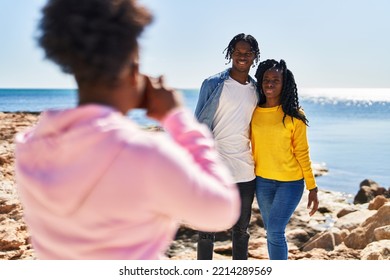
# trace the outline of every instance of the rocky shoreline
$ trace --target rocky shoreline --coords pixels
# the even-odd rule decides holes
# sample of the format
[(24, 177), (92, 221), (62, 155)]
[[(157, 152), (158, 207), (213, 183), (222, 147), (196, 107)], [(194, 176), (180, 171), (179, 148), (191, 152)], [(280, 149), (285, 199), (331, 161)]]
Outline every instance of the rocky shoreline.
[[(370, 180), (362, 178), (362, 183), (357, 188), (357, 192), (355, 196), (323, 190), (319, 190), (320, 207), (318, 212), (310, 218), (306, 209), (307, 199), (306, 191), (286, 230), (289, 248), (289, 259), (294, 260), (390, 260), (390, 188), (385, 188)], [(23, 219), (23, 210), (19, 202), (15, 188), (14, 171), (14, 149), (13, 138), (16, 133), (36, 123), (40, 113), (0, 113), (0, 164), (1, 168), (0, 179), (0, 260), (29, 259), (35, 259), (34, 251), (29, 241), (30, 237)], [(196, 260), (196, 248), (197, 232), (183, 224), (179, 229), (175, 239), (167, 252), (167, 258), (178, 260)], [(266, 247), (266, 235), (256, 201), (252, 209), (252, 215), (250, 230), (249, 258), (253, 260), (260, 259), (268, 259)], [(216, 234), (214, 259), (231, 259), (231, 241), (230, 230)], [(328, 171), (320, 165), (312, 165), (318, 177)]]

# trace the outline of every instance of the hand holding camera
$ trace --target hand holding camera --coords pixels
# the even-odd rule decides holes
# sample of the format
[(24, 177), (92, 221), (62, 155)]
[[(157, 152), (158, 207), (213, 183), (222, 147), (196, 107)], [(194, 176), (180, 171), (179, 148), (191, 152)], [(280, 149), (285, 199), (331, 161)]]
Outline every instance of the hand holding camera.
[(162, 120), (166, 115), (170, 111), (175, 108), (182, 106), (183, 104), (181, 95), (175, 89), (167, 88), (164, 84), (163, 77), (161, 76), (158, 78), (154, 78), (146, 76), (143, 76), (142, 87), (143, 85), (143, 99), (138, 107), (141, 108), (146, 109), (147, 116), (158, 121)]

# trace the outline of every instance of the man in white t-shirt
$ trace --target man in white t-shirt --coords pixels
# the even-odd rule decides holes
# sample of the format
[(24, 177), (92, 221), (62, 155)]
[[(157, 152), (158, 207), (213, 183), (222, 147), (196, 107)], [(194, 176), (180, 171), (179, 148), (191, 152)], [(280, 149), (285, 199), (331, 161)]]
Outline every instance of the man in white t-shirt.
[[(228, 63), (232, 62), (232, 67), (206, 79), (202, 84), (197, 105), (195, 111), (195, 115), (199, 121), (206, 124), (213, 133), (218, 152), (229, 169), (240, 190), (241, 202), (241, 215), (237, 222), (232, 229), (233, 259), (244, 260), (248, 258), (248, 246), (249, 236), (248, 229), (255, 192), (255, 182), (254, 163), (251, 150), (249, 133), (252, 114), (258, 103), (258, 96), (256, 88), (256, 82), (249, 75), (250, 67), (258, 63), (260, 56), (260, 52), (257, 41), (253, 36), (242, 33), (233, 38), (225, 50)], [(197, 255), (198, 260), (212, 260), (215, 236), (214, 232), (199, 232)]]

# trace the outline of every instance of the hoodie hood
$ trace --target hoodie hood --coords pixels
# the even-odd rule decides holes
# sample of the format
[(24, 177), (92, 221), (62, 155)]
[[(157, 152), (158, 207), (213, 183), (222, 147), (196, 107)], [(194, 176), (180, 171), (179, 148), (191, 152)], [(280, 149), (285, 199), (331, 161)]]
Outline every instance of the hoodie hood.
[[(36, 205), (36, 202), (48, 211), (52, 211), (59, 215), (67, 215), (77, 210), (87, 197), (101, 177), (107, 170), (123, 146), (114, 143), (118, 121), (122, 123), (125, 121), (122, 115), (113, 109), (108, 107), (96, 105), (89, 105), (62, 111), (49, 111), (42, 113), (39, 122), (36, 126), (25, 132), (16, 135), (16, 146), (15, 150), (16, 166), (16, 178), (19, 191), (22, 201), (26, 196), (35, 201), (23, 201), (28, 208), (30, 202)], [(135, 125), (129, 122), (130, 127)], [(24, 192), (29, 195), (24, 196)]]

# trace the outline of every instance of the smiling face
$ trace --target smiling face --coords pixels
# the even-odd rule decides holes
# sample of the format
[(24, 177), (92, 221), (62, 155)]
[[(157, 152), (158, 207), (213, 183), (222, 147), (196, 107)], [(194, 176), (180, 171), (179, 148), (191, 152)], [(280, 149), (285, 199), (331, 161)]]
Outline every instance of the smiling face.
[(283, 81), (283, 77), (282, 72), (280, 69), (274, 68), (270, 68), (269, 70), (265, 71), (263, 76), (262, 83), (262, 90), (264, 94), (266, 97), (266, 104), (279, 105), (280, 105), (281, 101), (281, 97)]
[(249, 43), (243, 41), (239, 41), (235, 46), (234, 50), (232, 54), (232, 68), (236, 71), (240, 72), (249, 73), (250, 68), (254, 62), (255, 54), (251, 49), (251, 47)]

